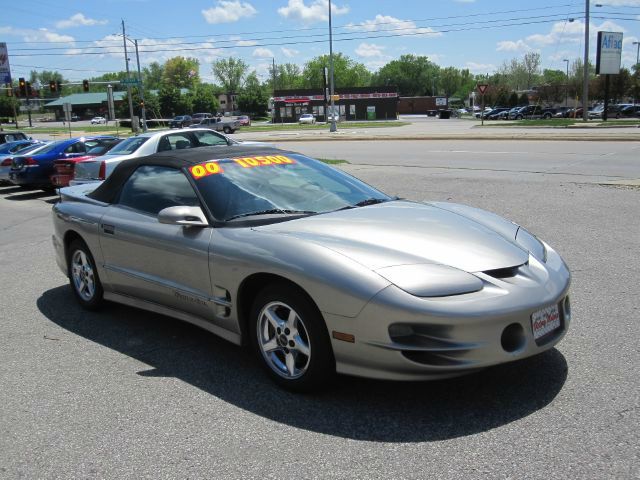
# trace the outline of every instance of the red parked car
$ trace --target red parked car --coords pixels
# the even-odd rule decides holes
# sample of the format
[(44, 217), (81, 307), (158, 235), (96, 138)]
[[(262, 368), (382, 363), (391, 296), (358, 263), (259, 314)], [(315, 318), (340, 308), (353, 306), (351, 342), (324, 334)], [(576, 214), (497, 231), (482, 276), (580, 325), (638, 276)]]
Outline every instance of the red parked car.
[(250, 117), (245, 115), (242, 115), (237, 117), (237, 120), (240, 126), (250, 126), (251, 124)]
[(71, 179), (73, 179), (76, 164), (81, 161), (87, 160), (94, 157), (103, 155), (113, 147), (122, 141), (122, 139), (116, 139), (112, 140), (104, 141), (89, 150), (84, 156), (71, 158), (60, 159), (54, 161), (54, 169), (55, 173), (50, 177), (51, 182), (55, 188), (60, 188), (68, 186)]

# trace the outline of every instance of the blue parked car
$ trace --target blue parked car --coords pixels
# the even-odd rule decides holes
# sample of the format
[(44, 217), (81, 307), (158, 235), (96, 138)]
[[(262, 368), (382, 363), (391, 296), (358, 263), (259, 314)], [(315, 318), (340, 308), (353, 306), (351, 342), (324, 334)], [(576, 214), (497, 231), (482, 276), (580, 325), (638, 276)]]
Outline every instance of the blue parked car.
[(49, 144), (43, 148), (32, 154), (18, 155), (13, 156), (8, 179), (14, 184), (26, 187), (34, 187), (52, 191), (55, 187), (51, 184), (50, 177), (54, 170), (54, 160), (84, 156), (89, 149), (117, 139), (112, 136), (93, 136), (91, 137), (82, 137), (56, 141)]
[(5, 143), (0, 145), (0, 155), (7, 154), (14, 154), (19, 152), (33, 145), (42, 145), (45, 143), (40, 141), (39, 140), (21, 140)]
[(38, 143), (33, 143), (14, 153), (8, 153), (0, 154), (0, 185), (12, 184), (9, 180), (9, 175), (11, 170), (11, 166), (14, 156), (18, 156), (25, 155), (28, 153), (35, 153), (46, 146), (48, 144), (45, 142), (40, 142)]

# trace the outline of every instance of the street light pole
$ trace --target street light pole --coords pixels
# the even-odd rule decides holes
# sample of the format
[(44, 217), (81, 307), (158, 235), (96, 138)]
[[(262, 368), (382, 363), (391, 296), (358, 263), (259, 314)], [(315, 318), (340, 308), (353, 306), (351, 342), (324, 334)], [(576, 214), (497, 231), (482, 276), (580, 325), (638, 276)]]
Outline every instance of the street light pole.
[(331, 109), (331, 117), (330, 132), (336, 132), (337, 130), (335, 115), (334, 90), (334, 66), (333, 62), (332, 41), (332, 23), (331, 4), (331, 0), (328, 1), (329, 13), (329, 27), (330, 57), (329, 55), (330, 63), (330, 87), (331, 103), (330, 101)]
[(590, 4), (590, 0), (585, 0), (585, 35), (584, 39), (585, 47), (584, 54), (583, 77), (583, 97), (582, 101), (583, 109), (583, 121), (588, 122), (588, 91), (589, 73), (588, 69), (589, 57), (589, 27), (590, 17), (589, 12)]
[[(635, 69), (636, 67), (636, 76), (640, 76), (640, 72), (639, 74), (640, 68), (640, 42), (636, 41), (632, 44), (637, 46), (636, 64)], [(636, 102), (635, 90), (637, 89), (637, 84), (634, 90), (634, 95), (633, 104), (635, 108)]]
[(566, 62), (566, 78), (565, 97), (565, 107), (568, 107), (568, 97), (569, 77), (569, 60), (567, 59), (563, 59), (563, 62)]
[[(130, 71), (129, 70), (129, 60), (127, 52), (126, 39), (124, 19), (122, 21), (123, 43), (124, 47), (125, 59), (127, 78), (129, 80)], [(127, 88), (129, 108), (131, 125), (132, 132), (137, 132), (137, 128), (134, 128), (133, 115), (133, 107), (131, 93), (131, 88), (130, 84), (127, 84)]]

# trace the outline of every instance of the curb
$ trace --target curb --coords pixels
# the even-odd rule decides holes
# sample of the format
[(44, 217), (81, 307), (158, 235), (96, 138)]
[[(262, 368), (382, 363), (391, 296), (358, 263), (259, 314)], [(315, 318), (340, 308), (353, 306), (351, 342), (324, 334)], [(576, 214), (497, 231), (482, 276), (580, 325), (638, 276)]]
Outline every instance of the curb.
[(553, 135), (533, 134), (493, 135), (489, 136), (485, 135), (454, 134), (430, 135), (396, 136), (352, 136), (328, 135), (289, 137), (254, 137), (242, 138), (242, 140), (250, 140), (268, 142), (296, 142), (319, 141), (399, 141), (403, 140), (418, 141), (441, 140), (488, 141), (513, 140), (536, 141), (604, 141), (627, 142), (640, 142), (640, 133), (628, 135), (588, 135), (584, 133), (573, 135)]

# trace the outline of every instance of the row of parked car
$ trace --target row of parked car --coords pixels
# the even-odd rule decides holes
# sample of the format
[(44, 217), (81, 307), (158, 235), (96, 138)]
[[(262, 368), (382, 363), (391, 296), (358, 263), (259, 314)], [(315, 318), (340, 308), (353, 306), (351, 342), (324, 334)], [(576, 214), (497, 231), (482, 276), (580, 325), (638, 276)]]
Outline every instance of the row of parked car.
[(0, 183), (7, 183), (26, 188), (39, 188), (49, 192), (64, 186), (104, 180), (121, 161), (153, 154), (157, 152), (195, 148), (206, 146), (221, 146), (262, 144), (258, 142), (238, 142), (221, 133), (208, 128), (186, 128), (184, 129), (147, 132), (124, 139), (106, 135), (79, 137), (45, 143), (30, 138), (22, 132), (10, 132), (10, 137), (0, 134)]
[[(510, 120), (533, 119), (570, 118), (574, 117), (581, 118), (583, 113), (583, 108), (556, 107), (546, 107), (538, 105), (528, 105), (509, 108), (510, 107), (495, 107), (489, 108), (475, 114), (476, 118), (490, 120)], [(622, 104), (610, 105), (607, 111), (608, 118), (627, 118), (640, 117), (640, 105)], [(594, 119), (603, 118), (604, 106), (601, 105), (589, 110), (588, 117)]]
[(233, 133), (243, 126), (250, 126), (251, 122), (250, 117), (243, 115), (239, 116), (235, 119), (228, 118), (220, 115), (214, 115), (210, 113), (198, 113), (191, 115), (180, 115), (173, 118), (169, 123), (169, 128), (183, 128), (187, 127), (198, 128), (209, 128), (217, 131), (221, 131), (227, 134)]

